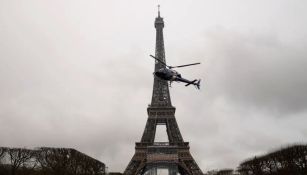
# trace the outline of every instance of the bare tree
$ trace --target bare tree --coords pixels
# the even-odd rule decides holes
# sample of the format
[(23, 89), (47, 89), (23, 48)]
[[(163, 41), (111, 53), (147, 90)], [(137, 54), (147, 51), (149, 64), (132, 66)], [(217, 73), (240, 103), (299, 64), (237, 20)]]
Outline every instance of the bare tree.
[(44, 174), (57, 175), (105, 175), (105, 164), (82, 153), (74, 149), (62, 148), (49, 148), (43, 147), (38, 150), (38, 154), (36, 156), (37, 161), (38, 161), (42, 171)]
[(19, 175), (105, 175), (105, 164), (78, 151), (74, 149), (64, 148), (48, 148), (44, 147), (33, 150), (26, 149), (20, 148), (4, 148), (0, 147), (0, 161), (1, 157), (5, 156), (7, 161), (5, 165), (1, 168), (0, 166), (0, 175), (4, 174), (6, 175), (10, 174), (14, 175), (18, 174)]
[(7, 148), (5, 147), (0, 147), (0, 165), (2, 162), (2, 160), (7, 150)]
[(256, 157), (242, 162), (238, 168), (238, 171), (243, 175), (287, 175), (292, 174), (299, 175), (303, 175), (307, 174), (307, 145), (292, 145), (259, 157)]
[(16, 175), (16, 171), (22, 166), (26, 164), (26, 162), (30, 160), (32, 157), (33, 156), (31, 150), (20, 148), (10, 148), (12, 149), (8, 149), (8, 153), (11, 165), (11, 171), (12, 175)]
[(42, 147), (44, 148), (40, 148), (37, 155), (37, 159), (42, 169), (42, 171), (46, 173), (47, 174), (53, 174), (62, 175), (67, 174), (68, 161), (69, 157), (67, 153), (66, 149), (62, 148), (56, 148), (58, 149)]
[(7, 174), (7, 169), (5, 168), (4, 161), (3, 160), (6, 154), (7, 150), (8, 149), (4, 147), (0, 147), (0, 174)]

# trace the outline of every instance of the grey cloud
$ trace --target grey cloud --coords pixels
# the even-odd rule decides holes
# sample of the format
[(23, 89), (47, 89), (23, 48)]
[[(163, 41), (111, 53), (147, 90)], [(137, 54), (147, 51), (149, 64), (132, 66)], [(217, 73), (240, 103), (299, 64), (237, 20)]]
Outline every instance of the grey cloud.
[(240, 33), (224, 30), (219, 30), (206, 35), (210, 41), (212, 52), (211, 58), (212, 66), (207, 70), (214, 72), (208, 75), (210, 80), (214, 83), (217, 88), (217, 94), (226, 96), (229, 100), (243, 104), (278, 113), (278, 115), (282, 115), (286, 113), (301, 112), (306, 110), (307, 102), (307, 96), (304, 92), (307, 88), (307, 79), (305, 75), (305, 71), (307, 66), (306, 51), (301, 45), (304, 42), (299, 42), (294, 45), (290, 45), (279, 40), (279, 38), (274, 36), (248, 33)]

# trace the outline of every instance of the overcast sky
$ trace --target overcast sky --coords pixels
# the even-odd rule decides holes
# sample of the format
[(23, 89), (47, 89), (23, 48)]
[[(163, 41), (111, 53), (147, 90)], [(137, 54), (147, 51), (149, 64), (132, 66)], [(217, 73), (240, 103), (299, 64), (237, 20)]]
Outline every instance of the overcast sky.
[(27, 147), (47, 146), (52, 147), (72, 147), (106, 163), (110, 171), (123, 171), (128, 164), (134, 153), (135, 142), (140, 141), (147, 118), (146, 107), (151, 102), (154, 62), (148, 55), (154, 54), (155, 38), (154, 20), (157, 15), (157, 4), (161, 4), (161, 14), (165, 22), (164, 34), (167, 63), (174, 65), (201, 62), (199, 66), (183, 68), (179, 70), (187, 79), (202, 78), (201, 90), (174, 83), (170, 91), (173, 104), (176, 108), (176, 116), (178, 124), (185, 141), (189, 141), (192, 154), (203, 171), (222, 168), (234, 168), (244, 159), (270, 151), (292, 143), (307, 143), (307, 78), (306, 74), (307, 64), (307, 0), (195, 0), (191, 1), (151, 0), (116, 0), (112, 1), (100, 0), (87, 1), (83, 0), (29, 0), (25, 1), (11, 0), (0, 0), (0, 146)]

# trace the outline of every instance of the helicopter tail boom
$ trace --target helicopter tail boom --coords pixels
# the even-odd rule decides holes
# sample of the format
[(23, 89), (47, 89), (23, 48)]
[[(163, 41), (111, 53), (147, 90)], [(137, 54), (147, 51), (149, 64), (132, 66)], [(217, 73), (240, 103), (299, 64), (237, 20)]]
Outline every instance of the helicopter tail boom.
[(192, 84), (198, 89), (200, 89), (200, 80), (201, 82), (200, 78), (199, 80), (196, 79), (186, 84), (185, 86), (188, 86)]
[(186, 84), (185, 86), (188, 86), (195, 83), (197, 80), (197, 79), (194, 80)]

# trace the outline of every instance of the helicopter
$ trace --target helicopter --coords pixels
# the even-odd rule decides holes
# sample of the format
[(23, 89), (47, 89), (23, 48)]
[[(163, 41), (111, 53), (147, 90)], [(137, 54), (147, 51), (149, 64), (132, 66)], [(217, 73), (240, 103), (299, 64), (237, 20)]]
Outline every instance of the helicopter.
[(188, 64), (177, 66), (169, 66), (164, 62), (155, 57), (156, 56), (150, 55), (153, 58), (157, 61), (164, 65), (165, 67), (158, 70), (154, 72), (154, 75), (159, 78), (163, 80), (169, 81), (171, 87), (171, 83), (174, 81), (188, 83), (184, 86), (194, 85), (197, 89), (200, 89), (200, 79), (196, 79), (191, 81), (184, 78), (182, 78), (181, 74), (174, 70), (172, 69), (174, 68), (178, 68), (195, 65), (199, 64), (201, 63), (196, 63)]

